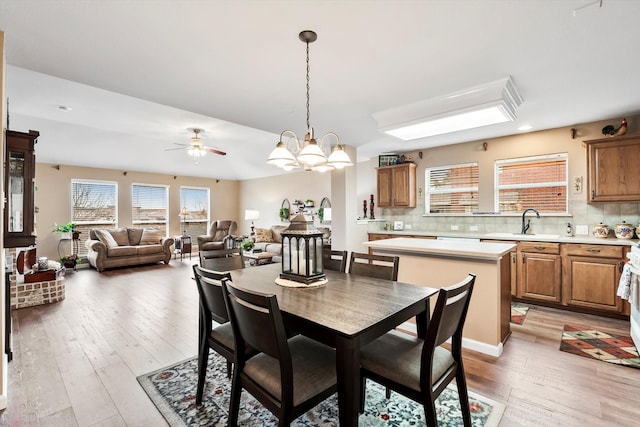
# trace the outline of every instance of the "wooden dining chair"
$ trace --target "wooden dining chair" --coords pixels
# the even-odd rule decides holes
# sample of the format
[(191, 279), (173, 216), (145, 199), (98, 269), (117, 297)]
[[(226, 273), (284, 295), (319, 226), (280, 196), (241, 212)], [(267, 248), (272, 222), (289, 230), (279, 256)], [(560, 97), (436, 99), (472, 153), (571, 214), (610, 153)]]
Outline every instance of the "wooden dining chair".
[[(212, 349), (227, 359), (227, 376), (231, 377), (231, 364), (234, 360), (235, 346), (232, 329), (223, 296), (222, 282), (232, 279), (230, 273), (212, 271), (193, 265), (194, 276), (199, 295), (200, 306), (199, 317), (198, 367), (198, 377), (196, 399), (197, 404), (201, 405), (202, 401), (207, 367), (208, 363), (209, 349)], [(214, 327), (212, 322), (216, 322), (219, 326)]]
[(323, 266), (324, 270), (329, 270), (336, 271), (344, 273), (346, 271), (346, 267), (348, 259), (348, 251), (342, 251), (332, 250), (329, 248), (323, 249)]
[(244, 268), (244, 257), (241, 248), (233, 248), (231, 249), (210, 250), (204, 251), (199, 251), (200, 266), (206, 269), (216, 271), (229, 271)]
[(399, 264), (399, 256), (376, 255), (364, 253), (352, 252), (350, 257), (349, 268), (349, 273), (354, 274), (390, 280), (397, 281)]
[[(244, 388), (279, 419), (279, 426), (288, 426), (292, 421), (335, 393), (337, 389), (335, 350), (325, 345), (299, 334), (288, 341), (282, 316), (275, 295), (259, 294), (236, 288), (226, 280), (223, 284), (225, 297), (235, 338), (236, 355), (233, 376), (228, 426), (237, 426), (241, 393)], [(261, 352), (250, 357), (244, 350), (248, 346)]]
[[(463, 328), (476, 276), (469, 274), (464, 280), (455, 285), (440, 289), (437, 302), (427, 328), (425, 340), (392, 330), (361, 349), (361, 384), (360, 411), (364, 412), (366, 377), (424, 405), (427, 426), (434, 427), (438, 426), (435, 408), (435, 400), (455, 377), (457, 386), (464, 426), (471, 427), (471, 422), (468, 395), (463, 365), (461, 346)], [(440, 346), (451, 337), (451, 351)]]

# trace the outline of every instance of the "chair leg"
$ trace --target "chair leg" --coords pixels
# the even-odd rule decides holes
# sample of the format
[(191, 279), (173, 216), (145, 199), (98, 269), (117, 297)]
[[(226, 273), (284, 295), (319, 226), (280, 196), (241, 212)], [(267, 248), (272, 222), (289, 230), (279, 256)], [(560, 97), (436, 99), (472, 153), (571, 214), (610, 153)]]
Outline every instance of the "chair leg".
[(470, 411), (468, 393), (464, 371), (461, 364), (456, 374), (456, 380), (462, 415), (463, 421), (465, 427), (471, 427), (471, 415)]
[(387, 400), (391, 398), (391, 389), (389, 387), (385, 387), (385, 395)]
[(366, 379), (361, 373), (360, 378), (360, 398), (359, 413), (364, 413), (365, 402), (366, 394)]
[(235, 378), (238, 376), (234, 371), (234, 377), (232, 381), (232, 387), (230, 399), (229, 415), (228, 422), (228, 427), (237, 427), (240, 400), (242, 389), (239, 378)]
[(438, 425), (435, 406), (435, 397), (430, 396), (429, 400), (423, 403), (425, 414), (425, 419), (427, 427), (437, 427)]
[(206, 342), (200, 346), (198, 357), (198, 379), (197, 384), (196, 403), (197, 405), (202, 404), (204, 387), (208, 362), (209, 350), (208, 346)]
[(227, 361), (227, 378), (229, 378), (230, 380), (232, 373), (232, 365), (231, 361)]

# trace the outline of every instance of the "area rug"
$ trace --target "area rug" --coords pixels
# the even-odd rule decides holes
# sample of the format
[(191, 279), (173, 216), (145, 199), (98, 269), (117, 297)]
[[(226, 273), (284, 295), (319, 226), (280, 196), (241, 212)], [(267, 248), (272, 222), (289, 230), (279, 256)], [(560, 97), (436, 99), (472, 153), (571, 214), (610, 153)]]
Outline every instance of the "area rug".
[(630, 336), (617, 335), (590, 329), (576, 327), (565, 324), (561, 343), (560, 350), (570, 353), (607, 362), (636, 368), (640, 368), (640, 358), (637, 350)]
[(512, 302), (511, 305), (511, 323), (522, 325), (529, 310), (529, 306), (520, 303)]
[[(138, 377), (139, 382), (163, 416), (171, 426), (226, 426), (227, 422), (230, 393), (230, 381), (226, 376), (226, 360), (216, 354), (210, 353), (203, 405), (195, 405), (195, 398), (197, 379), (197, 358), (193, 358), (159, 370)], [(360, 415), (359, 425), (368, 427), (381, 426), (425, 426), (423, 406), (394, 393), (387, 401), (384, 388), (368, 380), (365, 413)], [(505, 409), (505, 405), (469, 391), (472, 425), (478, 427), (482, 426), (493, 427), (497, 426)], [(242, 392), (238, 426), (265, 427), (277, 426), (279, 420), (246, 392)], [(295, 427), (333, 427), (338, 425), (337, 394), (330, 398), (294, 421), (291, 425)], [(450, 427), (462, 425), (456, 386), (450, 386), (441, 395), (437, 402), (439, 427)]]

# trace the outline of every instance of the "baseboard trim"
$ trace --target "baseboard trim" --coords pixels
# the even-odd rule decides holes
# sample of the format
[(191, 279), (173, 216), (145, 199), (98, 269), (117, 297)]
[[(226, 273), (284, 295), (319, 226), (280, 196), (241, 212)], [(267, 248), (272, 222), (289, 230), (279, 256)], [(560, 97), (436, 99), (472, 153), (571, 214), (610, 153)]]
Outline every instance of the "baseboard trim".
[[(504, 348), (502, 342), (497, 345), (492, 345), (463, 337), (462, 342), (462, 347), (485, 354), (495, 357), (500, 357), (502, 353)], [(408, 322), (405, 322), (396, 328), (409, 332), (413, 334), (417, 334), (416, 324)]]

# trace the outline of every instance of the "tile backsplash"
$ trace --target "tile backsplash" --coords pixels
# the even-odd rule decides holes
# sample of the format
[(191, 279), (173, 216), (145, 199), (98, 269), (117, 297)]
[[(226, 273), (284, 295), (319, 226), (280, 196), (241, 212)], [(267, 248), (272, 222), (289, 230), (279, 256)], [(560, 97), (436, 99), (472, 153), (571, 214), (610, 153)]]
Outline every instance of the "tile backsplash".
[[(501, 215), (439, 216), (423, 216), (424, 208), (415, 208), (411, 209), (382, 209), (377, 216), (385, 221), (370, 224), (369, 231), (383, 231), (386, 224), (390, 224), (393, 230), (393, 221), (401, 221), (406, 225), (410, 225), (411, 231), (446, 232), (452, 232), (451, 226), (458, 226), (457, 232), (464, 233), (519, 232), (521, 228), (521, 215), (513, 216)], [(565, 234), (567, 223), (571, 223), (575, 234), (577, 225), (587, 225), (590, 235), (594, 226), (601, 222), (609, 226), (612, 231), (617, 223), (625, 222), (637, 227), (640, 223), (640, 203), (636, 202), (624, 203), (591, 203), (572, 201), (570, 216), (542, 216), (538, 220), (533, 213), (527, 213), (527, 219), (531, 219), (530, 233), (559, 234)], [(474, 230), (469, 229), (474, 225)]]

